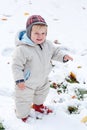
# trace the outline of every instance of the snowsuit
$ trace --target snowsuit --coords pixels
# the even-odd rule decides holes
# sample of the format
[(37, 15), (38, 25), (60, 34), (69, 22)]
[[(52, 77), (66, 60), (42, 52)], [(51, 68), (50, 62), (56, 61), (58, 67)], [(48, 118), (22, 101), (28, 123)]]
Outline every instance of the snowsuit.
[(19, 82), (20, 80), (24, 80), (26, 87), (26, 89), (22, 90), (19, 89), (17, 85), (15, 85), (15, 95), (16, 113), (18, 118), (22, 118), (28, 116), (30, 112), (31, 104), (33, 103), (38, 105), (43, 103), (45, 100), (49, 91), (50, 85), (49, 86), (48, 76), (52, 68), (51, 59), (63, 62), (63, 58), (65, 54), (61, 51), (59, 47), (57, 47), (47, 40), (43, 43), (41, 44), (41, 48), (36, 44), (31, 41), (26, 35), (26, 31), (22, 31), (18, 33), (16, 37), (16, 48), (14, 52), (13, 57), (12, 67), (13, 75), (15, 83)]

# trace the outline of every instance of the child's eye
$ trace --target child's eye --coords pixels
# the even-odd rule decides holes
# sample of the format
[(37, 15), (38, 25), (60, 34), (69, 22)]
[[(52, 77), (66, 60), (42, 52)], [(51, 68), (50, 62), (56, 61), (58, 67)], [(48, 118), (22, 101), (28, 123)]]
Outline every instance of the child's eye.
[(45, 33), (42, 33), (43, 36)]
[(34, 34), (37, 35), (45, 35), (47, 33), (40, 33), (42, 34), (36, 33)]
[(37, 35), (39, 35), (39, 33), (34, 33)]

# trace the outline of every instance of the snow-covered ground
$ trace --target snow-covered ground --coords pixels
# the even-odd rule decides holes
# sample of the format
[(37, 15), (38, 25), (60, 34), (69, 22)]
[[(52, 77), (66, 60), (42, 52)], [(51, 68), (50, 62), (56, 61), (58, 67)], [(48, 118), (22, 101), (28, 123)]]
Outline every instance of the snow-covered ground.
[[(39, 0), (20, 0), (22, 1), (16, 0), (4, 0), (0, 2), (0, 122), (2, 122), (6, 130), (17, 130), (15, 129), (22, 130), (49, 130), (47, 129), (54, 130), (66, 130), (64, 129), (71, 130), (86, 130), (87, 128), (86, 123), (82, 122), (83, 117), (87, 116), (87, 94), (83, 94), (83, 98), (79, 97), (83, 93), (79, 93), (79, 89), (84, 93), (87, 91), (87, 35), (87, 1), (77, 0), (49, 0), (45, 1)], [(15, 47), (14, 42), (15, 35), (19, 29), (25, 29), (25, 24), (28, 17), (33, 14), (39, 14), (44, 17), (48, 24), (48, 34), (47, 38), (52, 41), (57, 39), (59, 42), (58, 46), (63, 47), (67, 53), (73, 56), (74, 60), (66, 63), (61, 63), (53, 61), (54, 66), (52, 71), (49, 76), (49, 79), (52, 86), (53, 81), (54, 82), (61, 85), (61, 87), (56, 89), (51, 88), (45, 104), (53, 109), (55, 112), (49, 115), (44, 115), (41, 120), (35, 118), (34, 111), (31, 111), (33, 118), (30, 118), (28, 123), (24, 123), (20, 120), (16, 118), (14, 110), (15, 107), (14, 102), (14, 85), (12, 73), (11, 69), (12, 53)], [(69, 78), (71, 72), (74, 74), (76, 79), (80, 83), (70, 83), (64, 78)], [(78, 107), (78, 111), (70, 114), (68, 108), (70, 106)], [(58, 93), (59, 89), (63, 92)], [(64, 92), (64, 86), (67, 87)], [(87, 117), (85, 121), (87, 122)]]

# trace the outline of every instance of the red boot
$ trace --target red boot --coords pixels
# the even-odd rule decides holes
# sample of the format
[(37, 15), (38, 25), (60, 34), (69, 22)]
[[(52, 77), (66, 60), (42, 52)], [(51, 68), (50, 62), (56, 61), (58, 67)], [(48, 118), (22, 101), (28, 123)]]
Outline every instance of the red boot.
[(40, 105), (33, 104), (32, 108), (36, 111), (41, 113), (48, 114), (53, 112), (53, 111), (42, 104)]

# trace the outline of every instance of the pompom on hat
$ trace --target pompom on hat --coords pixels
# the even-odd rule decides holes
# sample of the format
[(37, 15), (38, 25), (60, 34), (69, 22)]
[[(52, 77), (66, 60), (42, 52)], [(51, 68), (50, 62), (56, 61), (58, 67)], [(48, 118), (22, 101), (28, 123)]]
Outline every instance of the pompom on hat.
[(33, 25), (37, 25), (40, 24), (48, 26), (47, 25), (47, 24), (45, 20), (44, 21), (44, 17), (43, 19), (40, 15), (34, 15), (30, 16), (27, 20), (26, 25), (26, 33), (29, 38), (31, 37), (31, 30)]

